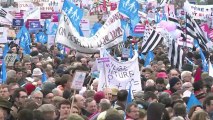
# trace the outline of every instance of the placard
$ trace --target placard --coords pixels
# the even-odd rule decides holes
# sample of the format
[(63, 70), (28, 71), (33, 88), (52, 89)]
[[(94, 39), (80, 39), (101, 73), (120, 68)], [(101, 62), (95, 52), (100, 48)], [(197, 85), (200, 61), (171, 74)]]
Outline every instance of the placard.
[[(116, 88), (120, 90), (126, 89), (127, 91), (130, 87), (131, 85), (132, 89), (132, 93), (134, 93), (142, 90), (140, 76), (139, 66), (138, 59), (138, 55), (136, 51), (134, 56), (131, 60), (124, 62), (119, 62), (113, 58), (110, 54), (105, 52), (107, 54), (103, 56), (105, 57), (109, 57), (110, 61), (105, 64), (104, 65), (103, 69), (100, 70), (99, 82), (98, 87), (98, 91), (101, 91), (107, 87), (112, 88)], [(103, 51), (102, 53), (104, 53)]]
[(76, 71), (74, 75), (74, 76), (71, 88), (76, 90), (80, 90), (83, 86), (84, 81), (86, 76), (86, 72), (80, 71)]
[(13, 66), (15, 61), (17, 57), (17, 54), (7, 54), (4, 59), (6, 65), (9, 66)]
[(81, 29), (82, 30), (90, 30), (90, 24), (89, 19), (82, 19), (80, 23)]
[(130, 49), (126, 48), (123, 48), (122, 51), (122, 57), (125, 58), (129, 58)]
[(13, 19), (13, 26), (18, 27), (20, 27), (24, 25), (24, 19)]
[(7, 32), (8, 28), (4, 27), (0, 27), (0, 43), (7, 43)]
[(48, 39), (47, 46), (49, 50), (51, 46), (55, 44), (55, 40), (54, 42), (55, 38), (55, 35), (48, 35)]
[(30, 22), (29, 23), (29, 29), (32, 30), (39, 30), (41, 28), (40, 21), (32, 21)]
[(139, 24), (137, 24), (134, 29), (134, 32), (137, 33), (144, 33), (145, 29), (145, 25)]

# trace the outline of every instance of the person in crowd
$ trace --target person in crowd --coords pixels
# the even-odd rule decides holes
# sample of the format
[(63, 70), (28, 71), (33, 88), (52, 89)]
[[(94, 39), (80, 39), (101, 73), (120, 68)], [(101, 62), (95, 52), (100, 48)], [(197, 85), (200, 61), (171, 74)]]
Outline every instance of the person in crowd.
[(38, 110), (43, 113), (44, 119), (45, 120), (55, 120), (56, 118), (56, 112), (55, 114), (56, 110), (56, 107), (54, 105), (50, 104), (44, 104), (40, 106), (37, 110)]
[(125, 111), (127, 96), (128, 96), (128, 92), (125, 90), (119, 90), (117, 94), (117, 100), (114, 106), (112, 107), (118, 110), (120, 110)]
[(20, 108), (24, 105), (28, 96), (27, 95), (27, 91), (26, 93), (25, 89), (21, 88), (19, 88), (15, 90), (13, 96), (12, 95), (14, 102), (12, 108), (11, 106), (12, 111), (10, 112), (12, 116), (13, 116), (16, 120), (18, 116), (18, 112)]
[(85, 101), (85, 109), (89, 114), (86, 116), (89, 117), (95, 113), (97, 112), (97, 105), (96, 101), (92, 98), (87, 98)]
[(42, 104), (43, 97), (43, 93), (41, 91), (37, 90), (35, 91), (33, 91), (30, 96), (32, 100), (38, 104), (38, 106), (41, 106)]
[(126, 111), (127, 117), (126, 115), (126, 120), (137, 120), (139, 117), (139, 109), (137, 105), (138, 104), (132, 103), (128, 105)]
[(71, 106), (71, 102), (68, 100), (62, 100), (58, 105), (58, 110), (59, 114), (56, 120), (63, 120), (67, 119), (70, 113)]

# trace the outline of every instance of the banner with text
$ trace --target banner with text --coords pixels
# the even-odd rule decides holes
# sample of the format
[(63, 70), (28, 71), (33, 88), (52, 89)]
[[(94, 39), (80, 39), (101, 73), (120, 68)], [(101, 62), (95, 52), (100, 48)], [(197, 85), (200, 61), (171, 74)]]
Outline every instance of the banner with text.
[(192, 16), (193, 16), (194, 19), (204, 19), (213, 17), (213, 5), (198, 5), (190, 4), (187, 0), (184, 4), (184, 10), (189, 14)]
[[(98, 68), (100, 71), (99, 82), (98, 87), (98, 91), (102, 91), (103, 89), (107, 87), (110, 88), (117, 88), (120, 90), (124, 89), (128, 90), (130, 87), (131, 86), (133, 94), (134, 93), (142, 90), (141, 84), (139, 67), (138, 60), (138, 55), (136, 51), (134, 56), (131, 60), (124, 62), (119, 62), (112, 57), (111, 55), (106, 52), (105, 53), (104, 58), (109, 58), (109, 61), (107, 62), (103, 62), (103, 66), (102, 66)], [(103, 51), (102, 53), (104, 53)]]
[(62, 11), (58, 28), (55, 41), (58, 43), (60, 43), (68, 47), (73, 48), (80, 52), (87, 53), (94, 53), (98, 51), (101, 47), (109, 48), (123, 41), (123, 30), (121, 26), (121, 22), (120, 20), (121, 16), (118, 11), (114, 11), (111, 15), (107, 20), (103, 26), (97, 31), (95, 35), (89, 38), (85, 37), (81, 37), (80, 35), (74, 27), (67, 15)]

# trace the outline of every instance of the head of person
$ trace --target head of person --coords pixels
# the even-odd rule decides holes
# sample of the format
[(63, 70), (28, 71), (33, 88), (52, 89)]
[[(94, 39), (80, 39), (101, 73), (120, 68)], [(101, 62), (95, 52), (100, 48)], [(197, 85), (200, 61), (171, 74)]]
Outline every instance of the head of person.
[(0, 97), (0, 118), (3, 118), (0, 120), (6, 120), (8, 118), (12, 105), (9, 101), (4, 99), (5, 98)]
[(104, 88), (105, 98), (106, 98), (110, 100), (111, 102), (112, 100), (112, 90), (110, 88), (106, 88), (105, 90)]
[(203, 110), (197, 110), (199, 111), (195, 111), (192, 116), (191, 119), (192, 120), (210, 120), (210, 118), (208, 114), (208, 113)]
[(19, 88), (19, 84), (17, 83), (11, 83), (7, 86), (9, 87), (9, 92), (11, 96), (12, 96), (15, 90)]
[(46, 89), (42, 90), (43, 96), (44, 96), (43, 101), (45, 103), (50, 103), (48, 104), (53, 103), (54, 93), (53, 95), (52, 91), (48, 90), (44, 90)]
[(183, 71), (181, 74), (181, 78), (183, 82), (192, 82), (192, 72), (188, 71)]
[(84, 57), (80, 59), (80, 60), (82, 64), (82, 65), (86, 65), (87, 67), (88, 63), (88, 62), (87, 58)]
[(146, 92), (144, 94), (144, 100), (149, 103), (154, 103), (158, 101), (157, 99), (157, 95), (153, 92), (150, 91)]
[(166, 85), (164, 81), (164, 78), (157, 78), (156, 81), (156, 89), (160, 92), (166, 89)]
[(156, 76), (158, 78), (162, 78), (166, 81), (164, 82), (168, 82), (168, 74), (167, 76), (166, 72), (158, 72)]
[(209, 113), (213, 112), (213, 95), (208, 95), (204, 100), (203, 105), (206, 111)]
[(37, 110), (41, 111), (43, 113), (45, 120), (54, 120), (56, 118), (56, 114), (55, 113), (56, 109), (54, 105), (50, 104), (44, 104), (40, 106)]
[(84, 120), (80, 115), (74, 114), (70, 114), (67, 119), (68, 120)]
[(182, 88), (182, 84), (179, 78), (177, 77), (172, 77), (169, 81), (170, 89), (173, 94), (175, 92), (182, 89), (181, 86)]
[(147, 120), (169, 120), (169, 118), (170, 120), (169, 115), (166, 109), (165, 110), (165, 105), (160, 103), (151, 103), (148, 108), (147, 111)]
[(115, 110), (115, 109), (110, 109), (106, 111), (105, 120), (123, 120), (123, 115), (120, 113), (118, 113), (120, 112)]
[(169, 73), (169, 79), (171, 79), (173, 77), (179, 77), (179, 71), (175, 69), (171, 69)]
[(70, 113), (71, 105), (70, 101), (68, 100), (63, 100), (58, 104), (58, 108), (59, 114), (61, 119), (63, 119), (67, 118)]
[(32, 77), (34, 77), (41, 78), (43, 73), (42, 72), (40, 68), (34, 68), (33, 70)]
[(80, 109), (85, 108), (85, 99), (82, 95), (78, 94), (77, 93), (74, 97), (74, 101), (75, 103)]
[(117, 101), (124, 102), (127, 100), (128, 93), (127, 90), (119, 90), (117, 94)]
[(192, 116), (195, 111), (202, 110), (202, 106), (198, 105), (194, 106), (192, 106), (189, 111), (188, 116), (188, 117), (190, 120)]
[(146, 79), (151, 79), (152, 76), (151, 76), (153, 72), (154, 71), (150, 68), (144, 68), (142, 71), (143, 76), (144, 75)]
[(4, 85), (4, 84), (0, 86), (0, 97), (1, 97), (7, 100), (10, 98), (9, 87), (8, 85)]
[(128, 116), (133, 119), (138, 119), (139, 117), (139, 109), (137, 104), (136, 103), (132, 103), (128, 105), (126, 110), (127, 116)]
[(94, 79), (92, 83), (92, 86), (93, 90), (97, 91), (98, 89), (98, 79)]
[(90, 113), (94, 113), (97, 112), (97, 105), (96, 101), (92, 98), (87, 98), (85, 102), (85, 110)]
[(193, 86), (191, 82), (186, 82), (182, 84), (182, 87), (183, 91), (190, 90), (188, 91), (193, 91), (194, 90)]
[(98, 104), (99, 108), (98, 106), (99, 109), (99, 113), (100, 112), (106, 111), (111, 108), (111, 104), (109, 100), (107, 99), (101, 99), (100, 103)]
[(31, 70), (32, 68), (31, 61), (29, 60), (24, 60), (23, 62), (23, 66), (27, 69), (25, 70)]
[(17, 68), (15, 69), (16, 73), (16, 79), (18, 80), (22, 79), (23, 75), (22, 69), (21, 68)]
[(181, 117), (185, 118), (187, 114), (186, 109), (186, 105), (182, 103), (176, 103), (173, 108), (174, 110), (174, 115), (177, 116), (183, 116)]
[(117, 99), (117, 94), (119, 90), (116, 88), (111, 88), (112, 92), (112, 102), (115, 102)]
[(12, 96), (15, 101), (15, 104), (18, 105), (23, 105), (28, 97), (26, 90), (23, 88), (19, 88), (15, 90), (13, 94), (13, 96)]
[(43, 93), (41, 91), (37, 90), (35, 91), (33, 91), (30, 96), (31, 96), (31, 99), (39, 105), (37, 106), (41, 106), (42, 104), (43, 97)]
[(17, 120), (32, 120), (33, 118), (33, 111), (32, 111), (28, 109), (23, 109), (18, 112), (18, 116)]
[(17, 47), (16, 46), (12, 46), (11, 49), (12, 53), (17, 54)]
[(75, 114), (81, 115), (81, 110), (76, 106), (78, 105), (73, 104), (72, 109), (71, 107), (70, 113)]

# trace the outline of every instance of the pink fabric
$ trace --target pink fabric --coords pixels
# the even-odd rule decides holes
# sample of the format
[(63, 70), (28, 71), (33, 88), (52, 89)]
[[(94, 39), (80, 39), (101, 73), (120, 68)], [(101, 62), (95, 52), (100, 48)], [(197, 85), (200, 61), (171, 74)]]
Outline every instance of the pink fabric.
[(164, 72), (160, 72), (158, 73), (157, 74), (157, 78), (163, 78), (168, 77), (166, 73)]
[(194, 82), (196, 82), (202, 79), (201, 78), (202, 71), (200, 67), (199, 66), (196, 70), (194, 78)]

